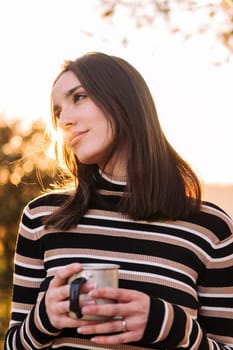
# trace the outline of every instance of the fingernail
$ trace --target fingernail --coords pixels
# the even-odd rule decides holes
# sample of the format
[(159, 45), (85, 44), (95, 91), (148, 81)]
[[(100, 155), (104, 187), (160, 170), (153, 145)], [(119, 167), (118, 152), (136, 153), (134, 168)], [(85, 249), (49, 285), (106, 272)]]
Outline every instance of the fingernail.
[(88, 293), (88, 294), (90, 297), (94, 297), (95, 295), (94, 290), (96, 290), (96, 287), (93, 288), (95, 289), (90, 290)]

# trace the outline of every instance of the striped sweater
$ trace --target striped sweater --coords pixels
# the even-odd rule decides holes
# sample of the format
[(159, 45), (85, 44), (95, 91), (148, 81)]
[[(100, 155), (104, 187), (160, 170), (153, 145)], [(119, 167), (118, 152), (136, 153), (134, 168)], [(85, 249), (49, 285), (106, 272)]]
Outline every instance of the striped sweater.
[[(40, 349), (57, 349), (61, 350), (76, 349), (116, 349), (120, 350), (135, 349), (226, 349), (233, 349), (233, 222), (221, 209), (210, 203), (203, 202), (200, 214), (184, 220), (165, 220), (149, 222), (143, 221), (134, 221), (123, 216), (116, 208), (125, 184), (112, 181), (104, 176), (98, 184), (98, 192), (93, 199), (88, 212), (75, 227), (65, 231), (44, 227), (41, 219), (58, 208), (71, 193), (67, 192), (53, 192), (39, 197), (30, 202), (24, 209), (20, 225), (15, 255), (15, 265), (11, 321), (5, 340), (5, 350)], [(51, 325), (45, 309), (45, 293), (56, 269), (76, 261), (82, 263), (99, 262), (116, 263), (120, 265), (120, 287), (142, 291), (150, 296), (150, 313), (144, 335), (140, 342), (113, 346), (100, 346), (90, 341), (91, 336), (79, 335), (75, 329), (58, 330)]]

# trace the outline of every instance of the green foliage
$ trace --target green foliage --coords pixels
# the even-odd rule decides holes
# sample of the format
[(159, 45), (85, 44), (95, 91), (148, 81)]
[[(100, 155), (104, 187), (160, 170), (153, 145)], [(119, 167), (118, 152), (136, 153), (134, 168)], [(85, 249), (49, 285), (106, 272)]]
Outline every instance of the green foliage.
[(17, 119), (11, 122), (2, 121), (0, 125), (0, 311), (0, 348), (3, 343), (3, 338), (8, 325), (10, 314), (10, 307), (13, 267), (13, 259), (19, 221), (24, 206), (29, 201), (46, 189), (56, 180), (58, 173), (54, 159), (48, 156), (48, 152), (50, 143), (50, 137), (45, 132), (45, 126), (43, 121), (38, 121), (34, 122), (26, 128)]

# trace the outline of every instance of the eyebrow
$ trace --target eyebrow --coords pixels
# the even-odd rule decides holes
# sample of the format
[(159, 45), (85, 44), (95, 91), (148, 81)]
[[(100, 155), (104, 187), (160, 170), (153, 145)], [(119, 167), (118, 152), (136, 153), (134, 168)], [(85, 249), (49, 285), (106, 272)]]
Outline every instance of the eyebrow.
[(68, 97), (72, 95), (76, 90), (82, 87), (82, 85), (80, 84), (72, 88), (65, 93), (65, 96)]

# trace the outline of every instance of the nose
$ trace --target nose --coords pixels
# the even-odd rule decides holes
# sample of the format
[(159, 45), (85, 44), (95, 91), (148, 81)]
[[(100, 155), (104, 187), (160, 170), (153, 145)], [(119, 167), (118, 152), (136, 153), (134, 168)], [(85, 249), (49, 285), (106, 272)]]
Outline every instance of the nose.
[(65, 129), (63, 130), (70, 128), (70, 127), (75, 125), (77, 122), (72, 112), (68, 110), (68, 109), (64, 110), (65, 109), (61, 110), (58, 121), (58, 125), (61, 129)]

